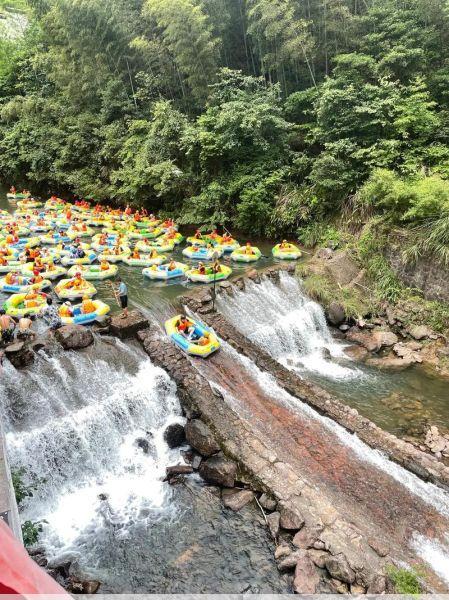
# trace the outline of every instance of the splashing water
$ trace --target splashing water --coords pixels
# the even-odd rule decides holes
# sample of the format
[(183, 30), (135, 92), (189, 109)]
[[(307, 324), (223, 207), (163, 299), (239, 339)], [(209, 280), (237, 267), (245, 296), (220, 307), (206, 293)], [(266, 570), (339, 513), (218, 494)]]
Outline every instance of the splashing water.
[[(120, 343), (108, 344), (101, 342), (88, 352), (69, 352), (49, 358), (41, 355), (32, 371), (23, 374), (7, 365), (0, 384), (2, 388), (2, 409), (8, 452), (13, 469), (24, 468), (27, 475), (37, 483), (37, 489), (24, 507), (23, 519), (46, 520), (41, 540), (50, 556), (71, 547), (79, 536), (100, 527), (105, 520), (115, 522), (125, 535), (126, 524), (144, 513), (154, 521), (162, 511), (169, 510), (169, 492), (162, 482), (165, 469), (175, 451), (169, 451), (163, 439), (163, 431), (169, 423), (182, 421), (174, 385), (162, 370), (153, 366), (143, 354)], [(145, 455), (135, 442), (138, 437), (149, 439), (149, 454)], [(101, 500), (98, 494), (104, 494), (107, 500)]]
[(259, 285), (248, 281), (244, 291), (237, 291), (232, 295), (218, 298), (218, 309), (244, 334), (282, 364), (299, 372), (310, 371), (335, 379), (347, 379), (362, 376), (361, 371), (353, 366), (340, 365), (332, 359), (348, 358), (343, 354), (344, 345), (333, 340), (327, 325), (323, 310), (320, 306), (305, 295), (297, 280), (285, 273), (281, 272), (279, 286), (265, 277)]

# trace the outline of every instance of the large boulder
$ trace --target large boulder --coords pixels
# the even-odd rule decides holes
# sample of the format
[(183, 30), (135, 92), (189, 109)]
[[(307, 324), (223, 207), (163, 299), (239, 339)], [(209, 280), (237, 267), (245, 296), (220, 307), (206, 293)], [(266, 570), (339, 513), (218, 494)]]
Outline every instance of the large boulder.
[(295, 593), (300, 594), (315, 594), (320, 581), (320, 577), (316, 568), (310, 557), (306, 554), (304, 554), (297, 560), (293, 585)]
[(219, 452), (220, 448), (216, 442), (210, 429), (204, 422), (199, 419), (193, 419), (186, 424), (185, 431), (186, 439), (189, 445), (196, 450), (203, 456), (209, 457)]
[(134, 337), (138, 331), (148, 328), (149, 324), (148, 320), (140, 311), (134, 310), (129, 312), (127, 317), (123, 318), (121, 314), (114, 315), (111, 319), (110, 330), (111, 334), (122, 339), (128, 339)]
[(79, 349), (84, 348), (92, 344), (94, 340), (94, 338), (91, 330), (81, 325), (65, 325), (56, 330), (55, 336), (64, 349), (68, 350), (71, 349)]
[(378, 341), (373, 338), (373, 333), (365, 331), (361, 331), (358, 327), (352, 327), (346, 334), (346, 338), (350, 341), (355, 342), (361, 345), (370, 352), (375, 352), (379, 350)]
[(168, 426), (165, 430), (163, 435), (164, 439), (168, 446), (172, 449), (181, 446), (185, 443), (186, 437), (185, 433), (185, 429), (183, 425), (179, 423), (173, 423)]
[(200, 475), (208, 482), (214, 484), (230, 488), (234, 486), (235, 479), (237, 471), (237, 467), (235, 463), (227, 458), (222, 454), (218, 454), (209, 458), (201, 463), (199, 470)]
[(341, 325), (345, 321), (346, 317), (345, 310), (343, 306), (339, 303), (333, 300), (329, 305), (326, 311), (326, 315), (327, 319), (331, 324), (336, 326)]
[(416, 362), (414, 359), (404, 358), (400, 358), (392, 356), (388, 356), (386, 357), (381, 357), (369, 358), (366, 362), (367, 365), (383, 370), (390, 371), (400, 371), (404, 370), (409, 367)]
[(33, 351), (22, 341), (18, 341), (6, 347), (5, 351), (5, 355), (11, 363), (16, 369), (21, 369), (31, 365), (34, 361), (35, 356)]

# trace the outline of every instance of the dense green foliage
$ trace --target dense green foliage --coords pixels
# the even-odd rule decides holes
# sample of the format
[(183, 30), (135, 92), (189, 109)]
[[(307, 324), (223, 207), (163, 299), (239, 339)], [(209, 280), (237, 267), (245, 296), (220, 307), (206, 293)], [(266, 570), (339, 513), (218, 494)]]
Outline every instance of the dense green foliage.
[(388, 569), (388, 574), (394, 585), (395, 592), (399, 594), (418, 594), (422, 592), (422, 587), (419, 581), (419, 574), (412, 569), (398, 568), (391, 565)]
[(48, 191), (72, 192), (81, 196), (147, 206), (181, 215), (183, 223), (223, 223), (254, 232), (303, 230), (303, 238), (316, 236), (315, 224), (338, 215), (348, 202), (361, 214), (378, 214), (404, 227), (431, 225), (440, 230), (433, 242), (415, 252), (438, 251), (444, 258), (449, 235), (448, 199), (449, 151), (449, 13), (446, 0), (311, 0), (303, 3), (287, 0), (28, 0), (30, 24), (23, 39), (0, 41), (0, 177), (13, 184), (26, 180)]

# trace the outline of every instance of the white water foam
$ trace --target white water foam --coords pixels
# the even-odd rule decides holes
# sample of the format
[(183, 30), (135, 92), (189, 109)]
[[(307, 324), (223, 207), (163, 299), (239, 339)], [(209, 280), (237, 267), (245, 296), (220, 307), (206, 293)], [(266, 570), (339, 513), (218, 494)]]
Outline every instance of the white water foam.
[[(78, 547), (84, 536), (91, 535), (105, 524), (113, 524), (119, 535), (126, 535), (127, 524), (139, 519), (147, 519), (153, 522), (175, 508), (169, 506), (170, 489), (162, 482), (166, 466), (178, 456), (178, 451), (170, 451), (162, 437), (167, 424), (183, 421), (174, 385), (163, 371), (155, 366), (142, 354), (121, 344), (113, 346), (101, 343), (90, 353), (68, 353), (48, 359), (42, 357), (26, 377), (32, 381), (26, 386), (24, 374), (7, 367), (0, 382), (3, 418), (7, 432), (6, 439), (9, 458), (14, 469), (24, 468), (28, 479), (37, 481), (37, 489), (25, 504), (21, 519), (46, 520), (40, 540), (50, 556)], [(149, 454), (144, 454), (135, 442), (139, 436), (150, 440)]]
[[(265, 277), (259, 285), (248, 281), (243, 292), (236, 290), (233, 295), (219, 296), (218, 303), (219, 309), (242, 333), (286, 367), (302, 372), (311, 371), (333, 379), (347, 379), (364, 377), (363, 373), (355, 367), (343, 352), (345, 345), (334, 340), (331, 335), (327, 325), (323, 309), (318, 304), (307, 297), (295, 278), (280, 271), (280, 281), (278, 286)], [(344, 359), (348, 366), (338, 364), (334, 359)]]
[(448, 544), (443, 544), (436, 540), (432, 540), (419, 534), (415, 534), (412, 541), (412, 546), (423, 560), (428, 563), (431, 568), (435, 572), (445, 581), (449, 584), (449, 538), (448, 540)]

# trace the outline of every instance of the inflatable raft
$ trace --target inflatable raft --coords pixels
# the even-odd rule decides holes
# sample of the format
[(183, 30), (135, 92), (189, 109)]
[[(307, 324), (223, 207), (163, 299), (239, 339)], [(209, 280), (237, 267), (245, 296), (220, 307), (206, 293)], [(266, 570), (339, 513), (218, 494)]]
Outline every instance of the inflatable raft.
[(100, 265), (95, 264), (93, 265), (74, 265), (69, 269), (68, 273), (69, 277), (75, 276), (77, 272), (81, 273), (82, 277), (88, 281), (93, 280), (102, 280), (113, 277), (117, 274), (118, 268), (116, 264), (110, 264), (108, 269), (104, 269), (102, 270)]
[(51, 287), (51, 281), (47, 279), (43, 279), (41, 282), (32, 284), (30, 282), (30, 278), (24, 277), (19, 276), (17, 284), (8, 284), (5, 277), (0, 279), (0, 291), (4, 293), (18, 294), (22, 293), (26, 293), (32, 291), (40, 291), (47, 288)]
[(233, 251), (230, 256), (232, 260), (239, 262), (255, 262), (261, 258), (261, 254), (260, 250), (256, 247), (251, 247), (254, 254), (246, 254), (246, 246), (241, 246), (241, 247)]
[[(181, 348), (185, 352), (190, 355), (203, 357), (205, 358), (220, 348), (220, 343), (216, 335), (213, 330), (198, 322), (191, 319), (190, 320), (194, 328), (194, 339), (190, 340), (187, 338), (177, 330), (177, 323), (179, 322), (181, 315), (178, 315), (165, 322), (165, 329), (167, 334), (177, 346)], [(209, 341), (207, 344), (203, 345), (198, 344), (198, 339), (202, 337), (208, 337)]]
[(221, 265), (220, 271), (214, 274), (211, 268), (207, 268), (205, 274), (199, 273), (198, 269), (191, 269), (186, 272), (186, 276), (189, 280), (193, 282), (204, 283), (211, 283), (221, 281), (226, 279), (232, 274), (232, 270), (229, 266)]
[(223, 249), (219, 246), (212, 248), (189, 246), (182, 251), (183, 255), (190, 259), (197, 260), (205, 260), (210, 261), (220, 257), (223, 255)]
[(69, 279), (63, 279), (55, 286), (54, 290), (58, 297), (62, 299), (68, 299), (70, 300), (80, 298), (86, 296), (90, 298), (96, 294), (97, 292), (96, 288), (90, 283), (86, 281), (84, 281), (82, 286), (74, 288), (75, 287), (68, 287), (68, 284), (73, 280)]
[(168, 264), (164, 265), (156, 266), (149, 267), (142, 270), (142, 274), (150, 279), (157, 280), (167, 280), (183, 276), (186, 271), (188, 270), (188, 266), (184, 264), (179, 262), (175, 262), (176, 269), (168, 270)]
[(69, 255), (63, 256), (60, 263), (64, 266), (77, 265), (83, 265), (90, 264), (95, 261), (97, 257), (94, 252), (87, 252), (83, 258), (77, 258), (73, 256)]
[(95, 311), (90, 313), (82, 313), (82, 304), (77, 305), (70, 307), (72, 308), (73, 316), (69, 317), (62, 314), (63, 310), (62, 306), (59, 310), (62, 322), (65, 325), (71, 324), (86, 325), (95, 321), (102, 322), (110, 310), (110, 306), (99, 300), (92, 300), (93, 304), (95, 307)]
[(15, 316), (20, 317), (32, 314), (36, 315), (41, 312), (42, 308), (46, 305), (46, 294), (41, 293), (33, 294), (23, 294), (14, 294), (4, 303), (3, 307), (7, 314), (14, 317)]
[(123, 259), (123, 263), (129, 266), (143, 267), (147, 267), (155, 265), (160, 265), (165, 259), (165, 257), (159, 255), (154, 258), (150, 258), (150, 255), (146, 255), (142, 254), (141, 258), (134, 258), (130, 256)]
[(298, 260), (301, 256), (301, 252), (298, 247), (293, 244), (289, 243), (290, 244), (286, 244), (284, 248), (280, 248), (281, 244), (275, 245), (272, 250), (272, 253), (275, 258), (286, 260)]

